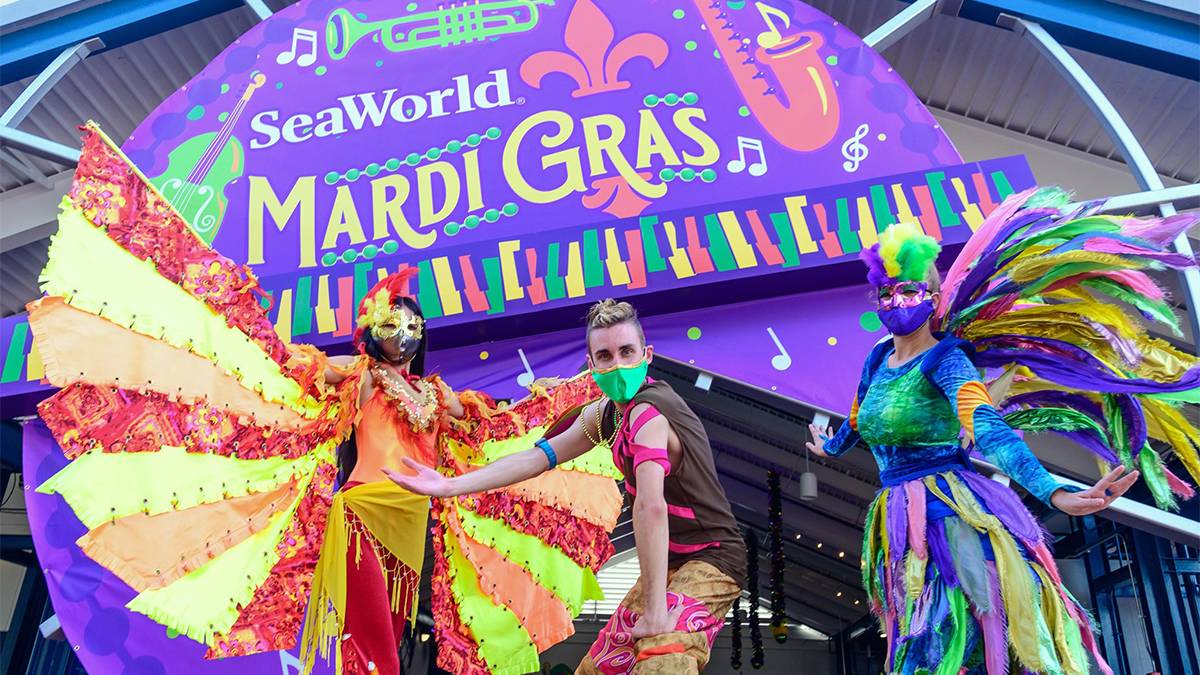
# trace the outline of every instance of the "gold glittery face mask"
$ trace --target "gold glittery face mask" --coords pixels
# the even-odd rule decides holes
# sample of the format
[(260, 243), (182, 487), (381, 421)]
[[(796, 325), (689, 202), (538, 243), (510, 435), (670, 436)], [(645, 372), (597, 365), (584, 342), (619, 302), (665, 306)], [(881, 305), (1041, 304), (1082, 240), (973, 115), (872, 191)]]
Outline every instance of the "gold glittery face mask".
[(370, 330), (372, 335), (376, 340), (383, 341), (399, 337), (402, 342), (419, 342), (423, 336), (424, 328), (424, 320), (416, 314), (407, 306), (393, 306), (389, 311), (380, 313), (372, 321)]

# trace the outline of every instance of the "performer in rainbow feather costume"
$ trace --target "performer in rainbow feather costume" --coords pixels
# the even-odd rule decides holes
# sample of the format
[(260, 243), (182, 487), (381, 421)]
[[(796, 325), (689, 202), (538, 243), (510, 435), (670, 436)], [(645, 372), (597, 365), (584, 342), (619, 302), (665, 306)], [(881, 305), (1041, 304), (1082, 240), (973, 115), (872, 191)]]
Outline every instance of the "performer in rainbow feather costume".
[[(1111, 301), (1118, 300), (1179, 333), (1175, 315), (1146, 270), (1189, 267), (1196, 262), (1167, 250), (1170, 242), (1196, 220), (1189, 216), (1153, 220), (1095, 215), (1095, 204), (1062, 211), (1067, 196), (1056, 190), (1030, 191), (1011, 197), (984, 222), (954, 262), (940, 288), (934, 263), (940, 247), (912, 223), (891, 227), (863, 257), (878, 295), (880, 317), (895, 337), (876, 346), (868, 359), (849, 417), (836, 434), (813, 427), (813, 452), (837, 457), (861, 441), (869, 445), (879, 465), (883, 486), (867, 514), (862, 560), (864, 584), (888, 640), (887, 673), (956, 674), (963, 670), (999, 675), (1020, 669), (1042, 673), (1083, 673), (1089, 671), (1089, 652), (1104, 673), (1112, 673), (1097, 649), (1089, 616), (1063, 585), (1041, 527), (1012, 490), (973, 471), (968, 451), (976, 450), (1041, 501), (1077, 516), (1104, 509), (1142, 475), (1160, 506), (1172, 507), (1175, 495), (1192, 497), (1192, 488), (1165, 468), (1149, 439), (1168, 445), (1194, 478), (1200, 479), (1200, 435), (1176, 406), (1200, 401), (1200, 368), (1196, 359), (1148, 336), (1136, 320)], [(1094, 486), (1078, 493), (1065, 489), (1045, 470), (1015, 430), (1062, 433), (1095, 453), (1109, 473)], [(980, 370), (997, 376), (987, 388), (979, 377)]]
[[(29, 305), (29, 320), (48, 380), (61, 388), (38, 409), (71, 463), (36, 489), (61, 495), (89, 531), (77, 541), (81, 551), (137, 591), (127, 607), (206, 647), (209, 659), (295, 648), (300, 635), (307, 673), (318, 656), (333, 656), (338, 671), (398, 673), (397, 648), (405, 620), (414, 616), (431, 503), (388, 482), (381, 469), (404, 471), (403, 458), (420, 459), (454, 475), (528, 445), (548, 432), (556, 420), (600, 396), (590, 378), (576, 378), (500, 410), (484, 394), (451, 391), (438, 377), (423, 374), (424, 329), (419, 308), (406, 291), (407, 272), (384, 277), (360, 302), (354, 334), (362, 356), (330, 358), (310, 346), (286, 343), (275, 333), (253, 272), (210, 249), (100, 130), (89, 123), (71, 193), (66, 197), (41, 281), (47, 296)], [(622, 502), (602, 448), (529, 482), (465, 499), (435, 501), (433, 605), (441, 666), (456, 673), (524, 673), (539, 668), (538, 652), (570, 635), (582, 602), (601, 597), (594, 574), (613, 552), (609, 538)], [(354, 429), (358, 461), (336, 493), (337, 450)]]

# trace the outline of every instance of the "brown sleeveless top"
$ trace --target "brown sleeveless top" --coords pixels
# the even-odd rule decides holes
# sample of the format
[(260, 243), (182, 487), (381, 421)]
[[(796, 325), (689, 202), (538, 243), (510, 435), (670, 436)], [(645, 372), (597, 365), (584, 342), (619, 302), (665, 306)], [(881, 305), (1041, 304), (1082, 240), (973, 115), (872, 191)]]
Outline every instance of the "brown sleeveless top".
[[(627, 411), (641, 403), (651, 404), (666, 419), (682, 446), (681, 458), (670, 469), (664, 481), (664, 496), (668, 506), (669, 551), (668, 566), (674, 570), (692, 559), (709, 563), (745, 587), (746, 553), (744, 542), (731, 511), (727, 497), (717, 478), (711, 447), (702, 423), (690, 408), (667, 383), (649, 380), (632, 400)], [(627, 491), (636, 500), (636, 478), (634, 474), (634, 452), (626, 446), (632, 440), (631, 425), (638, 425), (638, 420), (623, 419), (620, 431), (614, 429), (613, 403), (608, 400), (603, 411), (601, 425), (604, 438), (616, 436), (614, 443), (614, 461), (625, 476)]]

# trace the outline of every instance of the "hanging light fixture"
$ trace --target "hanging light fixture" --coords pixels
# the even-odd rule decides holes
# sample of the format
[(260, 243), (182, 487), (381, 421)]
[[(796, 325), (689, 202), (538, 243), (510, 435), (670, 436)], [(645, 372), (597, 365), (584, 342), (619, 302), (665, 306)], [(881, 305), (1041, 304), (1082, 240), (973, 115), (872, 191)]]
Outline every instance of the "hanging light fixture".
[[(819, 493), (818, 488), (818, 483), (816, 475), (811, 472), (809, 452), (806, 445), (805, 450), (805, 469), (800, 478), (800, 498), (804, 501), (811, 501), (816, 499)], [(813, 443), (818, 442), (814, 436)]]

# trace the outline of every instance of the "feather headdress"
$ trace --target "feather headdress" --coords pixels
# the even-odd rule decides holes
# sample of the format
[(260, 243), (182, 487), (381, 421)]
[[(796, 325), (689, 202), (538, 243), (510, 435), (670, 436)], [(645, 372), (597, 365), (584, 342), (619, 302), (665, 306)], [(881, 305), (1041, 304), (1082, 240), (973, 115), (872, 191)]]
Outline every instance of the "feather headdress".
[(923, 232), (916, 222), (901, 222), (890, 227), (880, 234), (880, 242), (860, 253), (860, 259), (868, 266), (868, 281), (874, 285), (881, 286), (902, 281), (925, 281), (941, 249), (937, 241)]

